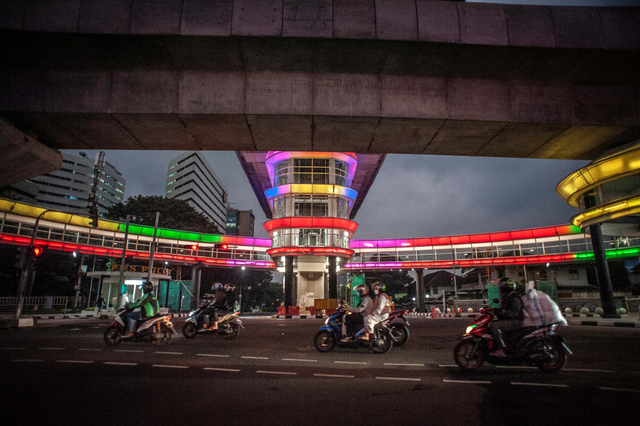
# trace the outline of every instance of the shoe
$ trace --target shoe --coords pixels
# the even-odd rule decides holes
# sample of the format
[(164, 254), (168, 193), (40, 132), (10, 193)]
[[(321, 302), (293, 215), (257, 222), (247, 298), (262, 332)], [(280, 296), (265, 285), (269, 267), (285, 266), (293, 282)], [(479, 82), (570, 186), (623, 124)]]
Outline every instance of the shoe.
[(368, 335), (362, 335), (364, 336), (360, 336), (359, 339), (368, 341), (369, 340), (370, 340)]
[(128, 338), (134, 336), (135, 333), (130, 331), (128, 332), (124, 335), (123, 334), (123, 338)]
[(340, 342), (345, 343), (352, 341), (352, 338), (348, 337), (345, 337), (341, 339)]
[(215, 322), (213, 326), (209, 328), (210, 331), (217, 330), (218, 328), (217, 322), (216, 324)]
[(501, 357), (505, 357), (507, 356), (504, 351), (503, 349), (499, 349), (491, 354), (492, 356)]

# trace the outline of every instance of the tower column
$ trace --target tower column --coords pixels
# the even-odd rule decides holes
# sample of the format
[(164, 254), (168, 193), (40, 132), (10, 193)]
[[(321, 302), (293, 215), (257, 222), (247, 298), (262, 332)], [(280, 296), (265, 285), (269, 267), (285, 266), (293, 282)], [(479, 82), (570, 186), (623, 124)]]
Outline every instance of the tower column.
[(417, 312), (421, 313), (425, 312), (424, 290), (423, 269), (421, 268), (415, 268), (416, 276), (416, 292), (417, 308)]
[(617, 312), (615, 306), (611, 280), (604, 246), (602, 243), (602, 236), (601, 225), (599, 223), (589, 226), (590, 234), (593, 248), (596, 272), (599, 289), (603, 312), (603, 317), (608, 318), (619, 318), (620, 316)]
[(328, 267), (329, 271), (328, 275), (329, 279), (329, 299), (337, 299), (337, 283), (336, 260), (336, 256), (328, 256), (329, 265)]
[(285, 256), (285, 271), (284, 300), (284, 304), (288, 313), (288, 307), (292, 305), (293, 294), (294, 274), (293, 262), (294, 258), (293, 256)]

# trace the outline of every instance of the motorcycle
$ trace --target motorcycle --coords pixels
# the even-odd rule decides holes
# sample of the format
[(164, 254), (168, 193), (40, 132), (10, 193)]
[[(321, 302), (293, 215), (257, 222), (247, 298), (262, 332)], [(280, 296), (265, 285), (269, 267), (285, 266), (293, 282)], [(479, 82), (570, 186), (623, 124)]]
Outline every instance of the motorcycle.
[(194, 338), (197, 334), (202, 333), (220, 335), (229, 340), (233, 340), (238, 336), (240, 327), (244, 328), (237, 312), (230, 312), (218, 319), (218, 328), (213, 330), (207, 327), (204, 327), (205, 315), (206, 309), (210, 306), (207, 302), (199, 306), (196, 310), (191, 312), (189, 317), (186, 320), (182, 330), (183, 335), (189, 339)]
[(375, 353), (387, 353), (393, 346), (394, 341), (391, 332), (385, 323), (386, 320), (382, 321), (374, 326), (374, 332), (371, 339), (367, 340), (357, 338), (364, 332), (364, 328), (357, 332), (349, 342), (341, 342), (341, 327), (345, 317), (348, 313), (342, 306), (325, 321), (325, 325), (321, 326), (314, 338), (314, 344), (317, 350), (321, 352), (328, 352), (334, 349), (336, 346), (342, 348), (354, 348), (365, 347), (369, 348)]
[(407, 319), (403, 316), (409, 312), (407, 311), (398, 310), (390, 313), (388, 318), (381, 323), (386, 326), (389, 330), (393, 341), (393, 345), (399, 347), (404, 345), (408, 340), (410, 334), (408, 329), (409, 323)]
[(566, 366), (567, 355), (573, 355), (561, 335), (555, 334), (556, 324), (526, 327), (508, 333), (505, 337), (511, 350), (506, 356), (494, 356), (493, 354), (497, 346), (488, 328), (495, 319), (493, 309), (487, 308), (481, 310), (472, 323), (466, 330), (462, 340), (457, 344), (454, 350), (454, 358), (458, 366), (465, 371), (476, 371), (486, 362), (503, 365), (533, 365), (545, 372), (557, 372)]
[(169, 344), (171, 340), (171, 335), (176, 333), (171, 320), (172, 315), (159, 315), (149, 318), (142, 319), (137, 321), (138, 325), (135, 334), (130, 337), (123, 337), (127, 330), (127, 314), (133, 310), (123, 306), (116, 314), (112, 323), (106, 330), (104, 334), (104, 340), (107, 345), (112, 346), (117, 345), (123, 341), (151, 342), (159, 346), (164, 346)]

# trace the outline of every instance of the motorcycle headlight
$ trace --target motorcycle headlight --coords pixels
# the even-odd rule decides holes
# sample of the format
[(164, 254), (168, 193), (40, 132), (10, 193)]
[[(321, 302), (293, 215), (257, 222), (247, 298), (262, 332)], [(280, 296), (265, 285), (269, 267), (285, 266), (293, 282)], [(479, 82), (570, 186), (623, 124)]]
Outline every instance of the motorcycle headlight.
[(466, 334), (467, 334), (471, 333), (476, 326), (475, 324), (473, 325), (472, 325), (466, 328)]
[(196, 311), (192, 311), (189, 313), (189, 317), (190, 316), (194, 315)]
[(329, 323), (329, 319), (328, 317), (325, 321), (325, 325), (328, 325)]

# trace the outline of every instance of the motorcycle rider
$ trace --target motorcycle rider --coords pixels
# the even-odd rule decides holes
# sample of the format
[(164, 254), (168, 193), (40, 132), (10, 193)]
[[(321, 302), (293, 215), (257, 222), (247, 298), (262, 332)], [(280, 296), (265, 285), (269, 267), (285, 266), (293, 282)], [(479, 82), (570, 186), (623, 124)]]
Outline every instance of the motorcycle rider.
[[(360, 284), (353, 289), (359, 294), (362, 299), (357, 307), (346, 308), (346, 311), (354, 313), (351, 315), (345, 315), (342, 327), (342, 333), (343, 337), (340, 341), (347, 342), (351, 340), (351, 338), (347, 336), (347, 328), (350, 331), (356, 331), (360, 329), (364, 323), (364, 318), (368, 317), (373, 312), (374, 308), (373, 301), (369, 295), (369, 287), (365, 284)], [(363, 336), (364, 341), (369, 339), (368, 331), (365, 331), (365, 336)]]
[(523, 311), (523, 304), (521, 299), (516, 292), (516, 284), (513, 279), (504, 277), (497, 282), (502, 299), (501, 304), (502, 308), (493, 309), (498, 319), (491, 324), (490, 329), (495, 342), (498, 349), (492, 354), (495, 356), (506, 356), (505, 349), (508, 349), (502, 336), (506, 333), (521, 328), (524, 316)]
[(211, 316), (215, 316), (215, 310), (213, 309), (213, 305), (218, 297), (224, 298), (224, 294), (222, 283), (217, 282), (212, 285), (212, 293), (214, 297), (213, 301), (209, 303), (209, 306), (204, 310), (203, 315), (203, 326), (202, 324), (203, 329), (210, 327), (214, 327), (209, 324)]
[(370, 315), (365, 317), (364, 321), (368, 334), (373, 333), (375, 324), (388, 318), (390, 311), (390, 302), (389, 298), (382, 290), (383, 286), (383, 282), (375, 282), (371, 287), (375, 297), (373, 304), (374, 309)]
[(130, 312), (127, 315), (128, 331), (123, 337), (127, 338), (133, 336), (137, 328), (137, 319), (144, 319), (153, 317), (159, 314), (159, 307), (158, 302), (153, 293), (153, 283), (146, 281), (142, 285), (143, 294), (144, 296), (136, 302), (125, 305), (126, 309), (132, 309), (140, 307), (140, 311)]
[(216, 296), (211, 306), (213, 313), (213, 322), (209, 330), (216, 330), (218, 327), (218, 310), (225, 311), (232, 311), (235, 305), (235, 293), (234, 295), (235, 286), (230, 283), (226, 283), (223, 288), (216, 293)]

